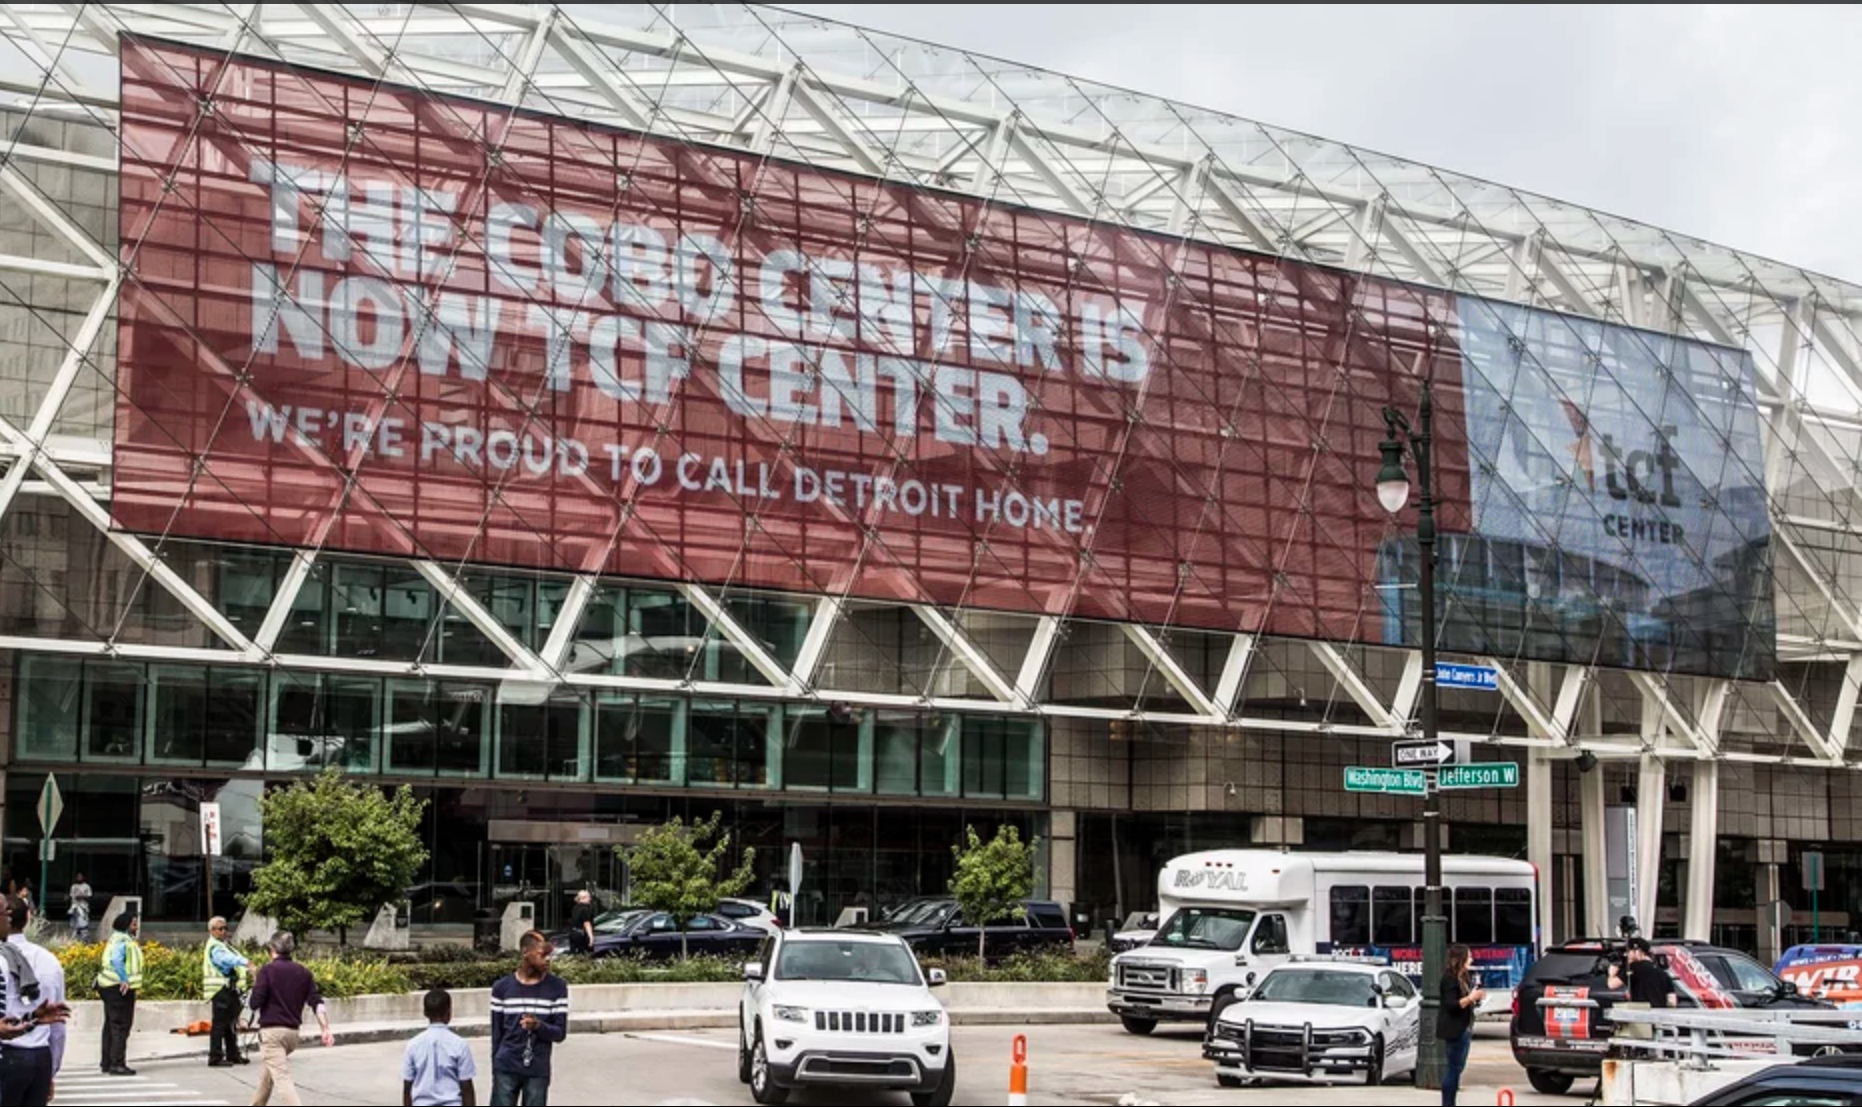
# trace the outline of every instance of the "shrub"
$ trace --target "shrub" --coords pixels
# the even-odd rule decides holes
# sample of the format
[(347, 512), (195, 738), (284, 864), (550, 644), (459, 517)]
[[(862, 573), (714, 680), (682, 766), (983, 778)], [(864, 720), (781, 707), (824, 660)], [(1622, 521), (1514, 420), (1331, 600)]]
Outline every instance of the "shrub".
[(922, 961), (925, 968), (941, 968), (951, 982), (974, 983), (1103, 983), (1110, 976), (1110, 954), (1101, 949), (1085, 959), (1067, 951), (1017, 953), (991, 966), (973, 957), (929, 958)]

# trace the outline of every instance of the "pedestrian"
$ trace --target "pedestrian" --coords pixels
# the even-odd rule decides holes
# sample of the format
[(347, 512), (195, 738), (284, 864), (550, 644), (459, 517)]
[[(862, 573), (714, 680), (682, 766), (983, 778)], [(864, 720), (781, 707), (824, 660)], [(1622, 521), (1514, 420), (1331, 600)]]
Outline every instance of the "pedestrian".
[(251, 975), (251, 962), (227, 943), (228, 925), (226, 918), (216, 916), (209, 921), (209, 938), (202, 952), (202, 997), (211, 1004), (211, 1031), (209, 1047), (209, 1067), (220, 1067), (249, 1064), (251, 1060), (240, 1053), (236, 1027), (243, 1008), (241, 994)]
[(335, 1044), (325, 1004), (310, 970), (293, 960), (296, 939), (288, 930), (275, 932), (267, 946), (271, 960), (259, 970), (250, 999), (259, 1024), (262, 1070), (253, 1101), (254, 1107), (266, 1107), (275, 1090), (285, 1107), (298, 1107), (301, 1103), (289, 1067), (289, 1059), (299, 1046), (304, 1010), (312, 1010), (320, 1027), (322, 1044), (327, 1048)]
[(1626, 984), (1630, 1003), (1644, 1005), (1652, 1009), (1665, 1009), (1677, 1006), (1678, 999), (1673, 982), (1665, 968), (1653, 959), (1651, 945), (1645, 937), (1631, 937), (1626, 944), (1625, 965), (1620, 971), (1614, 961), (1609, 965), (1608, 984), (1612, 990), (1624, 990)]
[(575, 954), (592, 954), (594, 938), (594, 923), (598, 915), (591, 893), (585, 889), (577, 894), (575, 907), (570, 918), (570, 953)]
[(81, 943), (89, 942), (91, 919), (91, 900), (93, 892), (83, 873), (77, 873), (69, 891), (68, 921), (72, 929), (75, 940)]
[(44, 1012), (68, 1014), (64, 972), (56, 956), (25, 938), (31, 915), (26, 901), (13, 896), (6, 901), (6, 938), (0, 946), (0, 966), (5, 967), (5, 1017), (35, 1023), (26, 1032), (9, 1041), (0, 1042), (0, 1084), (7, 1107), (47, 1107), (53, 1096), (56, 1077), (62, 1066), (67, 1030), (62, 1018), (40, 1016)]
[(100, 1064), (103, 1074), (113, 1076), (135, 1076), (135, 1071), (126, 1065), (127, 1046), (133, 1027), (136, 1001), (143, 982), (143, 956), (139, 942), (139, 918), (126, 912), (114, 919), (112, 936), (104, 954), (95, 983), (105, 1013)]
[(1464, 945), (1454, 945), (1447, 950), (1446, 968), (1439, 985), (1439, 1006), (1435, 1031), (1437, 1037), (1444, 1045), (1446, 1055), (1441, 1090), (1443, 1107), (1456, 1107), (1460, 1082), (1470, 1055), (1475, 1012), (1487, 993), (1475, 984), (1472, 975), (1470, 949)]
[(405, 1050), (403, 1068), (403, 1107), (476, 1107), (475, 1066), (470, 1048), (450, 1027), (453, 1005), (451, 994), (442, 988), (434, 988), (424, 996), (423, 1011), (429, 1022), (428, 1029), (410, 1041)]
[(540, 931), (528, 931), (519, 943), (521, 961), (516, 971), (494, 983), (490, 1001), (493, 1078), (491, 1107), (547, 1107), (552, 1047), (566, 1038), (569, 1008), (567, 983), (548, 970), (553, 947)]

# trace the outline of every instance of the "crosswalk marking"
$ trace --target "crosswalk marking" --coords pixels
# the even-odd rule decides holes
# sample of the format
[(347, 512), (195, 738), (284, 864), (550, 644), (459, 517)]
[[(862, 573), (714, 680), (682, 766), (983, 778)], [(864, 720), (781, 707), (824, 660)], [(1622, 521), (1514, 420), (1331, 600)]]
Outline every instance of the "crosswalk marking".
[(55, 1092), (59, 1107), (115, 1107), (132, 1104), (142, 1107), (229, 1107), (230, 1100), (203, 1098), (200, 1092), (179, 1084), (146, 1077), (87, 1076), (63, 1076), (56, 1081)]

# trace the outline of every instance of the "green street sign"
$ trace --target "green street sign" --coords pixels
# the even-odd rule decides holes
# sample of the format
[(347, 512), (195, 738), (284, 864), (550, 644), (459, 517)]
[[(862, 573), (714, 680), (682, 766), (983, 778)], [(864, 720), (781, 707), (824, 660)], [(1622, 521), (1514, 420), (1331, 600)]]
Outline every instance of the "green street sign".
[(1513, 788), (1519, 785), (1519, 772), (1517, 763), (1481, 763), (1446, 767), (1438, 772), (1438, 787), (1443, 790), (1460, 789)]
[(1345, 771), (1345, 789), (1349, 792), (1382, 793), (1422, 796), (1426, 795), (1428, 787), (1428, 775), (1424, 770), (1359, 767), (1348, 767)]

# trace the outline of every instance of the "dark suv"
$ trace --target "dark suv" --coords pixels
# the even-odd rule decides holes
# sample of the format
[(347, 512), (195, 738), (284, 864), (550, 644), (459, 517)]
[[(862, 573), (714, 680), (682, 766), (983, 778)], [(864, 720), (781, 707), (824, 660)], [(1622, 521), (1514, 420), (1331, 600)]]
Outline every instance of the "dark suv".
[[(978, 928), (965, 922), (954, 898), (930, 897), (907, 902), (882, 921), (866, 924), (867, 928), (900, 935), (919, 957), (974, 956), (978, 948)], [(991, 961), (1018, 953), (1046, 950), (1072, 950), (1076, 939), (1062, 907), (1055, 901), (1028, 900), (1016, 917), (995, 922), (986, 927), (986, 955)]]
[[(1626, 994), (1608, 987), (1609, 964), (1622, 964), (1626, 944), (1620, 939), (1575, 941), (1550, 948), (1534, 963), (1516, 991), (1510, 1033), (1513, 1054), (1537, 1092), (1563, 1095), (1578, 1080), (1599, 1077), (1612, 1032), (1606, 1012)], [(1743, 952), (1697, 941), (1652, 940), (1653, 954), (1673, 978), (1680, 1006), (1710, 1008), (1829, 1008), (1834, 1005), (1806, 997)], [(1594, 1006), (1540, 1007), (1540, 999), (1590, 1001)]]
[(1693, 1107), (1769, 1107), (1780, 1104), (1862, 1106), (1862, 1055), (1837, 1055), (1810, 1059), (1799, 1064), (1773, 1066), (1696, 1100)]

